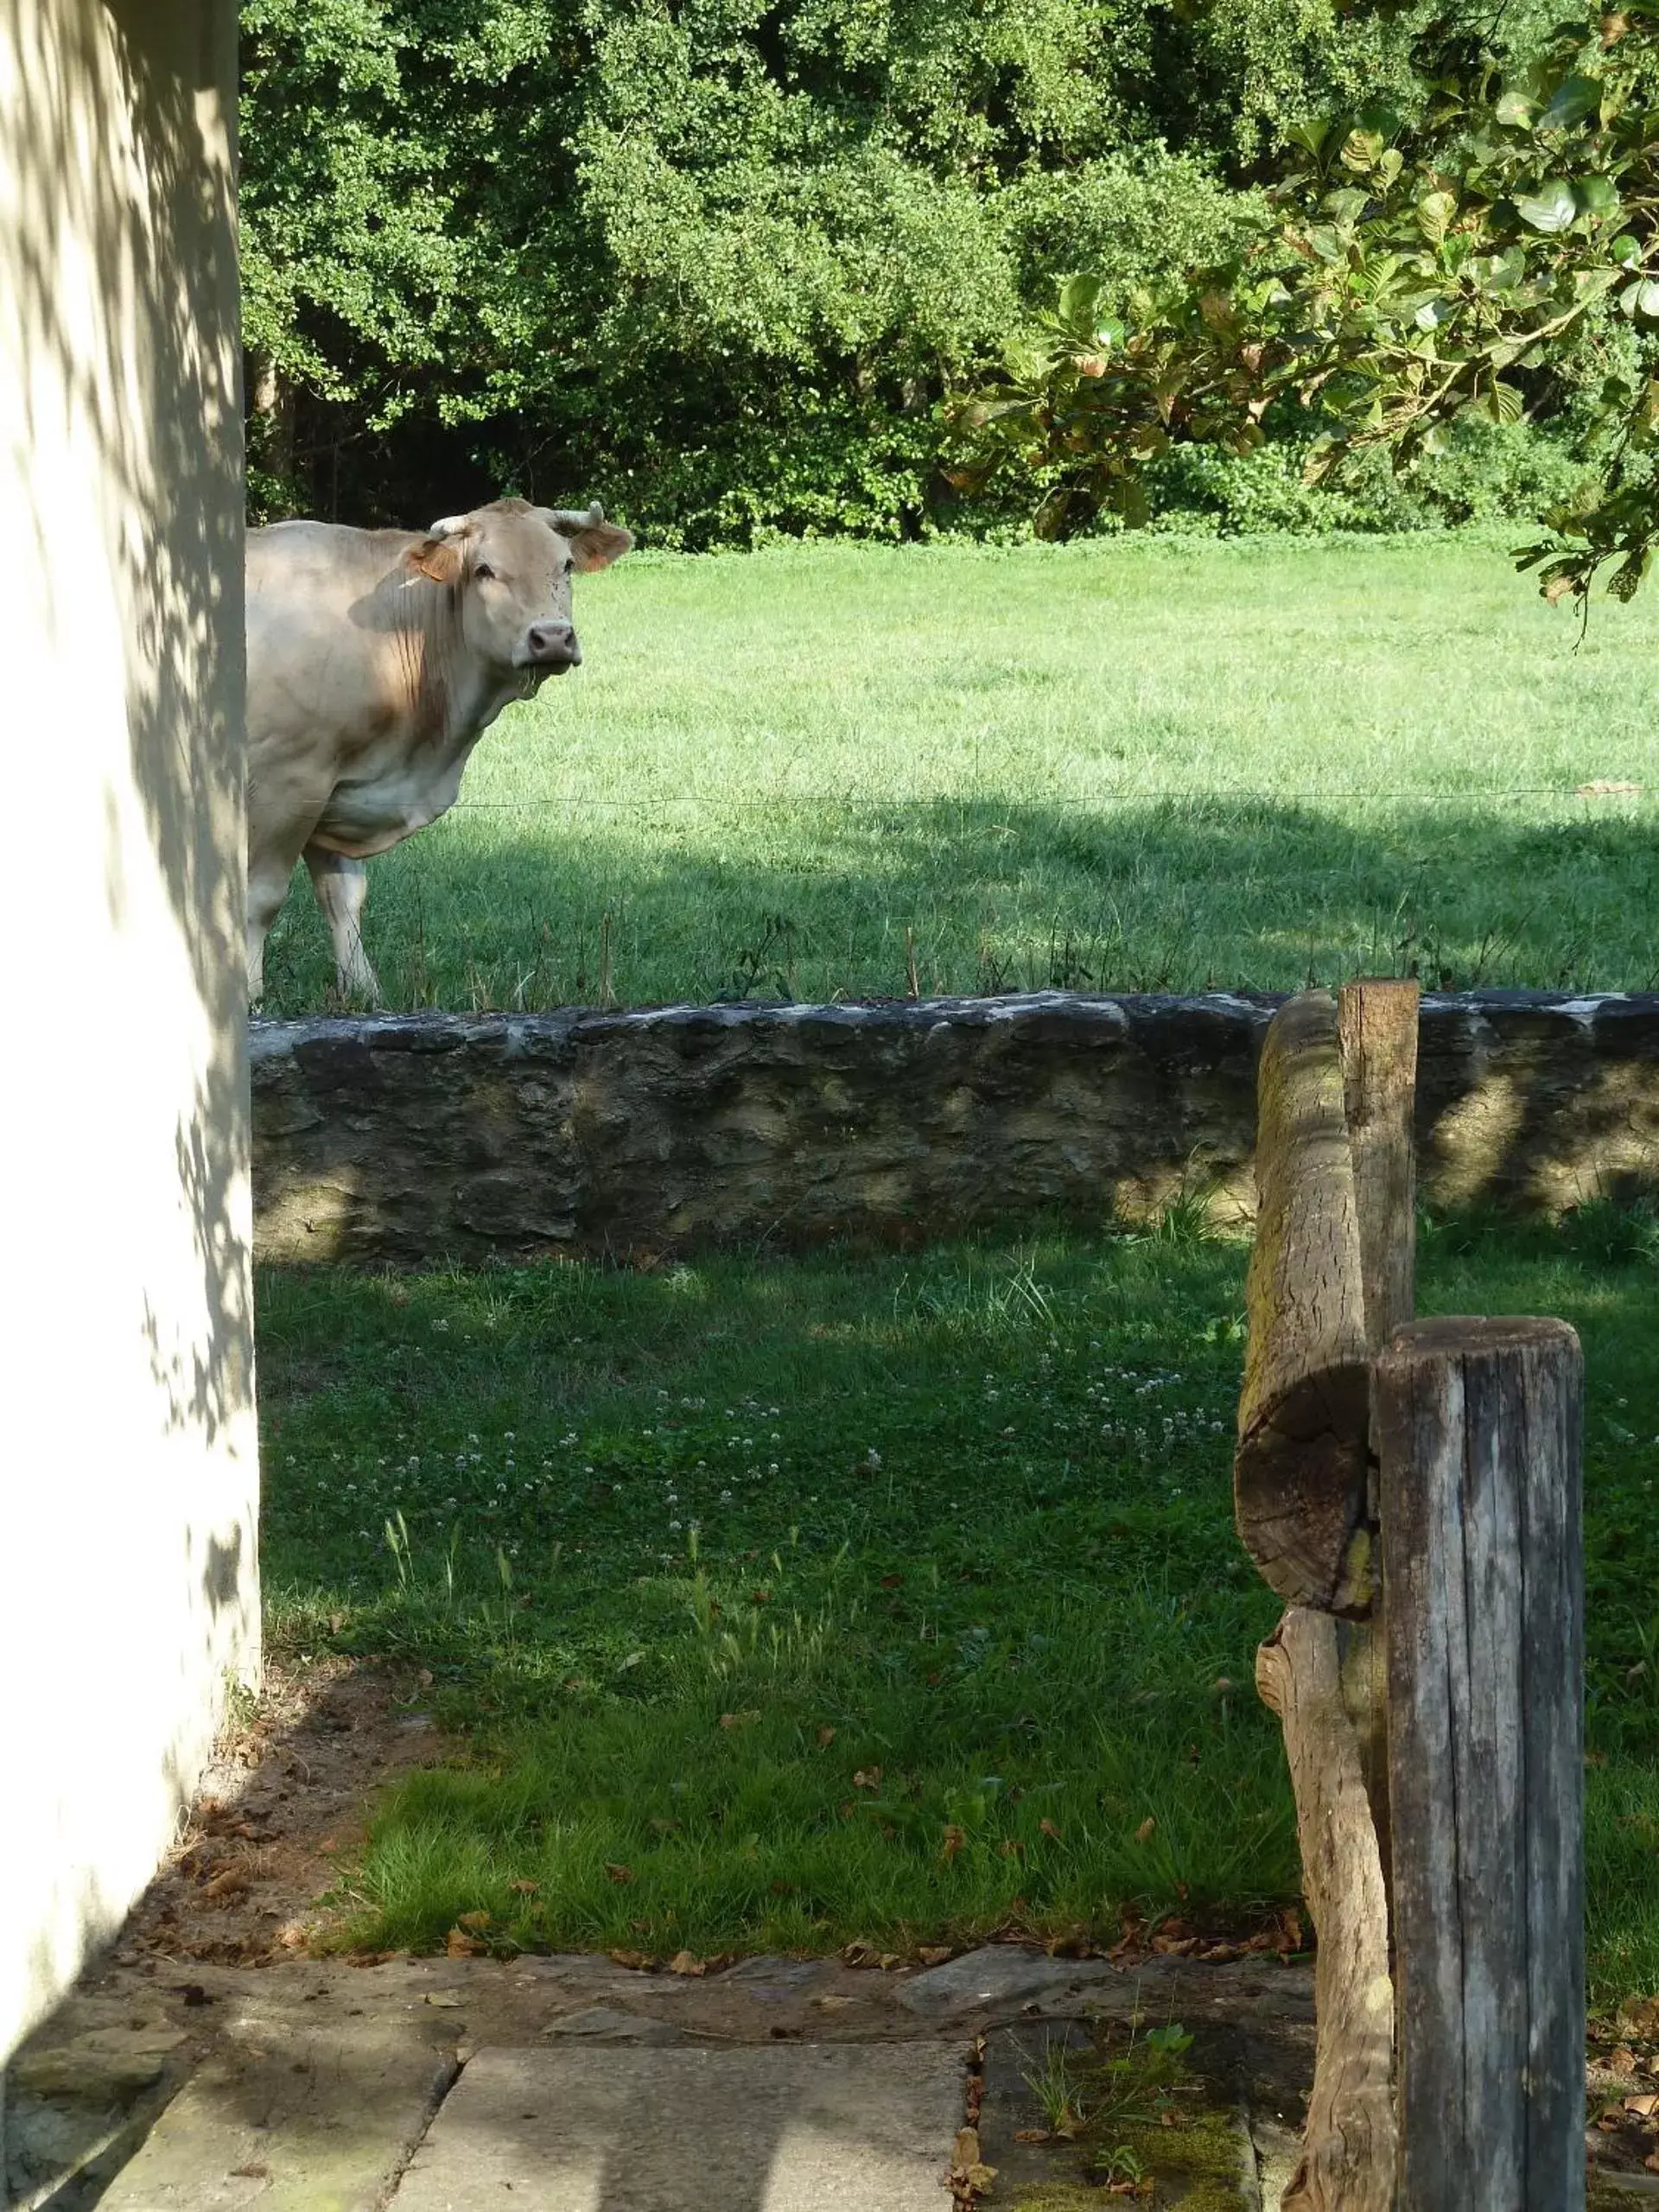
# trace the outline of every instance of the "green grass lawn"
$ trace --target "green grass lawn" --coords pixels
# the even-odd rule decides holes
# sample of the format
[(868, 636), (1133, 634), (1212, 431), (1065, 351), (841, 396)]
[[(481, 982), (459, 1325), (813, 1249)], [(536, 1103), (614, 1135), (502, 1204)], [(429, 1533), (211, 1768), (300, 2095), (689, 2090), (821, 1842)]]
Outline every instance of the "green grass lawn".
[[(1427, 982), (1643, 987), (1659, 976), (1653, 671), (1659, 595), (1597, 604), (1586, 641), (1510, 567), (1501, 541), (1199, 542), (1141, 537), (1060, 548), (796, 546), (744, 557), (635, 557), (578, 587), (586, 666), (507, 714), (480, 747), (456, 810), (372, 866), (366, 936), (391, 1005), (532, 1007), (604, 997), (645, 1004), (754, 992), (816, 999), (904, 993), (911, 960), (924, 993), (1031, 988), (1295, 987), (1362, 972), (1419, 972)], [(267, 963), (270, 1012), (321, 1007), (333, 969), (302, 880), (273, 935)], [(1574, 787), (1597, 779), (1642, 785), (1640, 797), (1580, 799)]]
[[(385, 1802), (343, 1897), (355, 1939), (373, 1948), (437, 1945), (461, 1914), (482, 1912), (502, 1944), (699, 1951), (966, 1939), (1005, 1925), (1112, 1935), (1124, 1909), (1236, 1929), (1297, 1893), (1295, 1837), (1276, 1731), (1251, 1690), (1253, 1649), (1276, 1614), (1231, 1533), (1229, 1458), (1242, 1348), (1243, 1246), (1182, 1234), (958, 1247), (892, 1262), (721, 1261), (634, 1274), (582, 1266), (391, 1279), (327, 1273), (265, 1275), (259, 1292), (267, 1596), (277, 1644), (392, 1654), (434, 1679), (414, 1694), (467, 1738), (463, 1764), (410, 1780)], [(1659, 1275), (1651, 1230), (1593, 1207), (1561, 1230), (1431, 1230), (1421, 1250), (1422, 1310), (1560, 1313), (1583, 1332), (1588, 1360), (1591, 1956), (1599, 1997), (1659, 1989), (1659, 1609), (1654, 1483), (1659, 1473)]]

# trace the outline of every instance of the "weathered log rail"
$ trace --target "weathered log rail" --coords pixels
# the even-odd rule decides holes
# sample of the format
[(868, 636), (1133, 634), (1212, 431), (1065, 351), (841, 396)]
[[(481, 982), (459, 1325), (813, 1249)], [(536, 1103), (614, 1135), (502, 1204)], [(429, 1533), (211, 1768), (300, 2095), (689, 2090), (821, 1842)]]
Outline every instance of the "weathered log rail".
[(1281, 1721), (1296, 1804), (1306, 1897), (1318, 1934), (1316, 2069), (1300, 2162), (1282, 2204), (1298, 2212), (1570, 2212), (1585, 2201), (1582, 1768), (1581, 1358), (1573, 1331), (1552, 1319), (1413, 1319), (1415, 1074), (1420, 1032), (1414, 986), (1377, 982), (1293, 999), (1274, 1015), (1261, 1052), (1257, 1231), (1248, 1287), (1249, 1335), (1235, 1465), (1237, 1527), (1260, 1571), (1290, 1608), (1257, 1657), (1258, 1689)]

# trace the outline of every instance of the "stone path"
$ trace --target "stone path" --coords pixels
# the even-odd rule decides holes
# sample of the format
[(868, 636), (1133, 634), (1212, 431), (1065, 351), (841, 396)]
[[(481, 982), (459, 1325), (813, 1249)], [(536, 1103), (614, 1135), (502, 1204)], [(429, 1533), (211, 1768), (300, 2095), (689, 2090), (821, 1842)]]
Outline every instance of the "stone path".
[(5, 2136), (12, 2202), (43, 2212), (952, 2212), (948, 2172), (974, 2155), (999, 2171), (987, 2211), (1103, 2201), (1074, 2146), (1030, 2141), (1044, 2119), (1032, 2084), (1054, 2044), (1089, 2044), (1103, 2023), (1179, 2021), (1191, 2031), (1197, 2089), (1185, 2124), (1152, 2145), (1159, 2205), (1274, 2212), (1291, 2170), (1312, 2057), (1313, 1997), (1306, 1971), (1262, 1957), (1221, 1965), (1157, 1957), (1135, 1965), (1055, 1960), (1026, 1946), (994, 1946), (926, 1970), (858, 1971), (836, 1961), (753, 1960), (705, 1979), (634, 1972), (601, 1958), (392, 1960), (367, 1967), (305, 1961), (259, 1970), (119, 1960), (86, 1984), (9, 2069)]
[(393, 2199), (395, 2212), (478, 2212), (511, 2202), (530, 2212), (945, 2212), (941, 2182), (963, 2113), (964, 2052), (948, 2044), (760, 2046), (744, 2049), (486, 2050), (471, 2061), (419, 2148)]

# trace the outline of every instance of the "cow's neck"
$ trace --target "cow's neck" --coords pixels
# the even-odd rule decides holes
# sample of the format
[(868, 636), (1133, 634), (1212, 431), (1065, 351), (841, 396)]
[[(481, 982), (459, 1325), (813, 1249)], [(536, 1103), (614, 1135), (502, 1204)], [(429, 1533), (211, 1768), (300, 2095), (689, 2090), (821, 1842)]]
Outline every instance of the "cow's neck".
[(446, 761), (464, 761), (482, 734), (506, 704), (524, 692), (523, 676), (486, 663), (466, 645), (455, 594), (440, 587), (428, 596), (421, 624), (406, 633), (406, 677), (415, 743)]

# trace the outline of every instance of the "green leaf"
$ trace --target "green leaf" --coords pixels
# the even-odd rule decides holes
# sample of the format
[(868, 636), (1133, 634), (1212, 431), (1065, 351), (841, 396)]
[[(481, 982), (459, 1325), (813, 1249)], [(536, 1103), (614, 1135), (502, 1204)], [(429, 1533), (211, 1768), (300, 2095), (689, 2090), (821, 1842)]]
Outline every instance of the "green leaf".
[(1506, 91), (1498, 99), (1494, 111), (1498, 123), (1504, 127), (1530, 129), (1540, 108), (1540, 103), (1530, 94), (1517, 88)]
[(1344, 166), (1361, 173), (1367, 172), (1375, 167), (1382, 156), (1383, 142), (1380, 132), (1356, 130), (1350, 133), (1344, 143), (1340, 157)]
[(1552, 180), (1540, 186), (1535, 195), (1517, 197), (1515, 202), (1517, 213), (1530, 227), (1543, 233), (1557, 233), (1568, 228), (1580, 213), (1573, 187), (1563, 180)]
[(1486, 406), (1492, 420), (1501, 424), (1510, 425), (1521, 421), (1525, 410), (1523, 396), (1514, 387), (1495, 380), (1486, 397)]
[(1622, 210), (1619, 194), (1611, 180), (1605, 175), (1596, 175), (1575, 181), (1572, 188), (1579, 215), (1601, 220), (1616, 215)]
[(1417, 223), (1422, 235), (1432, 244), (1438, 245), (1443, 240), (1458, 209), (1457, 195), (1453, 192), (1441, 190), (1431, 193), (1421, 202), (1417, 210)]
[(1058, 316), (1063, 321), (1074, 324), (1092, 322), (1105, 284), (1100, 277), (1078, 273), (1066, 278), (1060, 287), (1058, 307)]
[(1285, 132), (1287, 142), (1303, 149), (1318, 160), (1332, 128), (1331, 121), (1322, 118), (1312, 118), (1291, 126)]
[(1533, 125), (1540, 130), (1571, 128), (1600, 106), (1602, 86), (1599, 81), (1576, 73), (1563, 79)]

